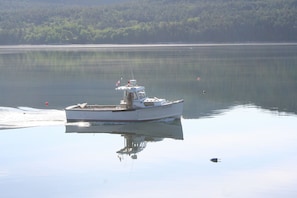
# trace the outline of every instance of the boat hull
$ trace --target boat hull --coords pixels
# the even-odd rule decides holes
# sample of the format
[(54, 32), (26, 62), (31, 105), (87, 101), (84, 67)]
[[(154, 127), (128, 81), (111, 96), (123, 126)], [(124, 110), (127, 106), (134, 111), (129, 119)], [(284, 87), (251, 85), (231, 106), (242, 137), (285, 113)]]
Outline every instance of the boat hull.
[(82, 121), (89, 122), (131, 122), (148, 121), (164, 119), (168, 118), (179, 119), (182, 114), (183, 108), (183, 100), (179, 100), (164, 105), (145, 108), (135, 109), (127, 110), (129, 109), (121, 109), (91, 108), (87, 109), (83, 108), (75, 108), (69, 107), (65, 109), (66, 114), (67, 122), (78, 122)]

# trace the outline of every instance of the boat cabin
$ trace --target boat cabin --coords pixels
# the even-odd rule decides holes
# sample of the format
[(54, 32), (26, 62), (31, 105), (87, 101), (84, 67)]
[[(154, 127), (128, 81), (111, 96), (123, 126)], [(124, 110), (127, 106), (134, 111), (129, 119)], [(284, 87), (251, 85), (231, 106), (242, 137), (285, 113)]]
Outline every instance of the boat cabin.
[(148, 98), (146, 95), (145, 91), (145, 87), (136, 85), (138, 84), (136, 80), (130, 80), (127, 85), (118, 87), (115, 89), (118, 90), (124, 91), (123, 96), (123, 98), (120, 103), (121, 107), (129, 109), (146, 108), (146, 107), (159, 106), (163, 104), (166, 102), (165, 99), (153, 98)]

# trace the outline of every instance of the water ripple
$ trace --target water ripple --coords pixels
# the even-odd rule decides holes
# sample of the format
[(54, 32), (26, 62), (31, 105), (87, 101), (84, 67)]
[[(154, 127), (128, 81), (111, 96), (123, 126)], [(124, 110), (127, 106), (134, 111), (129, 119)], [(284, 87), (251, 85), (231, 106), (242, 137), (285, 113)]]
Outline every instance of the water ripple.
[(39, 109), (28, 107), (16, 107), (18, 108), (10, 107), (0, 107), (0, 130), (3, 129), (21, 128), (30, 127), (41, 126), (56, 125), (60, 125), (65, 123), (66, 119), (64, 110), (48, 109)]

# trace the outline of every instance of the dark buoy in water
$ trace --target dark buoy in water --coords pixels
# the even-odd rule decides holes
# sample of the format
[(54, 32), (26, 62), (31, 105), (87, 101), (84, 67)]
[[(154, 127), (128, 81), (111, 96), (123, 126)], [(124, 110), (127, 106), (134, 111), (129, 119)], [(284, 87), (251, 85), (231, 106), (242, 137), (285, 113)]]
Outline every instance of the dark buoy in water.
[(222, 161), (218, 158), (213, 158), (209, 160), (213, 162), (216, 163), (220, 162)]

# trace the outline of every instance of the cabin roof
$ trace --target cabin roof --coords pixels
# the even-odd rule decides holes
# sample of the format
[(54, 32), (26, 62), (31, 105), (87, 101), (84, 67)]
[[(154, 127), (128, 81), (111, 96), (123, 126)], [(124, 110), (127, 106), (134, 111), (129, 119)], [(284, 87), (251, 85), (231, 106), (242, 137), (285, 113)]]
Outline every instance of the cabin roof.
[(129, 91), (133, 92), (140, 91), (146, 89), (142, 86), (131, 86), (125, 85), (127, 86), (120, 86), (116, 88), (116, 90), (125, 91)]

